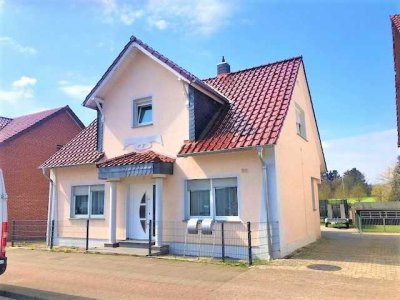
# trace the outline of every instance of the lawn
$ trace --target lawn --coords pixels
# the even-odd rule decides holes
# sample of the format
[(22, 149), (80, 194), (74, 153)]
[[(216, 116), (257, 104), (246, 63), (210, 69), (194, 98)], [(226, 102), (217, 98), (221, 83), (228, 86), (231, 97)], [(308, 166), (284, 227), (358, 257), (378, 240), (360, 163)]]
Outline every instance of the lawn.
[[(364, 197), (360, 199), (360, 201), (359, 202), (357, 198), (347, 198), (347, 200), (348, 204), (352, 204), (362, 202), (376, 202), (376, 201), (375, 197)], [(327, 201), (335, 201), (340, 200), (342, 199), (330, 199)]]
[(396, 233), (400, 233), (400, 225), (363, 225), (362, 231), (365, 232), (379, 232)]

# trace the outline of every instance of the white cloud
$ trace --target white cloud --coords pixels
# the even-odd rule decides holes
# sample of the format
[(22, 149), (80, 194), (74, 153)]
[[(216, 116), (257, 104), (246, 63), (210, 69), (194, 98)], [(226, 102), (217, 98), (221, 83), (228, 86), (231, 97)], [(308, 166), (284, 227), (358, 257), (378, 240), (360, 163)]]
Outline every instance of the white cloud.
[(155, 27), (160, 30), (165, 30), (168, 26), (168, 22), (162, 19), (156, 20), (152, 18), (148, 18), (147, 22), (148, 22), (149, 25)]
[(6, 36), (2, 36), (1, 38), (0, 36), (0, 44), (7, 46), (20, 53), (29, 55), (33, 55), (37, 54), (37, 50), (35, 48), (28, 46), (24, 46), (18, 43), (13, 39), (10, 37)]
[(355, 167), (365, 174), (367, 179), (374, 184), (379, 181), (381, 175), (387, 168), (395, 163), (397, 155), (400, 155), (397, 145), (397, 129), (384, 130), (386, 131), (373, 132), (361, 135), (333, 140), (324, 141), (323, 145), (329, 171), (335, 169), (342, 172)]
[(84, 98), (88, 95), (93, 86), (92, 85), (72, 84), (69, 82), (65, 80), (61, 80), (57, 83), (59, 84), (59, 89), (65, 94), (75, 100), (81, 101), (82, 100), (83, 102)]
[(10, 89), (0, 89), (0, 103), (14, 104), (21, 103), (19, 101), (33, 98), (33, 91), (31, 87), (35, 85), (38, 79), (26, 76), (22, 76), (21, 78), (13, 82), (12, 83)]
[(22, 76), (19, 80), (14, 81), (12, 84), (13, 87), (20, 88), (25, 87), (31, 85), (35, 85), (38, 79), (26, 76)]
[(118, 21), (126, 25), (131, 25), (136, 21), (142, 18), (146, 20), (148, 25), (159, 30), (164, 30), (167, 28), (171, 28), (176, 31), (184, 31), (192, 33), (198, 33), (206, 35), (211, 34), (219, 29), (228, 23), (234, 12), (234, 4), (237, 1), (225, 0), (199, 0), (195, 1), (179, 0), (148, 0), (140, 5), (133, 5), (121, 0), (99, 0), (102, 6), (103, 20), (108, 23), (112, 23)]
[(126, 25), (130, 25), (134, 23), (137, 19), (141, 18), (144, 14), (144, 10), (135, 8), (132, 4), (120, 4), (115, 0), (99, 0), (101, 4), (103, 12), (103, 21), (107, 23), (112, 23), (118, 21)]

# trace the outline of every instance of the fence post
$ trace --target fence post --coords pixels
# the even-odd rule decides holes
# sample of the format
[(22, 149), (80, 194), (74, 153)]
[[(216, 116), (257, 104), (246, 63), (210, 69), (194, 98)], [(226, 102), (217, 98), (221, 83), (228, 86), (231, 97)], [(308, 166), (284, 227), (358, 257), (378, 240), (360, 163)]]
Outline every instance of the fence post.
[(88, 251), (89, 247), (89, 219), (87, 219), (86, 222), (86, 251)]
[(222, 222), (221, 225), (221, 242), (222, 250), (221, 248), (222, 254), (222, 261), (225, 262), (225, 244), (224, 227), (224, 222)]
[(12, 235), (11, 246), (14, 247), (14, 243), (16, 239), (16, 222), (14, 219), (12, 222)]
[(148, 240), (148, 256), (151, 256), (152, 255), (151, 251), (152, 245), (152, 220), (149, 220), (149, 224), (148, 233), (149, 231)]
[(383, 218), (383, 220), (384, 232), (386, 232), (386, 225), (385, 218)]
[(54, 222), (56, 221), (52, 220), (51, 223), (51, 230), (50, 245), (50, 249), (53, 249), (54, 239)]
[(248, 261), (250, 267), (253, 263), (252, 254), (251, 235), (251, 223), (249, 222), (247, 222), (247, 226), (248, 242)]

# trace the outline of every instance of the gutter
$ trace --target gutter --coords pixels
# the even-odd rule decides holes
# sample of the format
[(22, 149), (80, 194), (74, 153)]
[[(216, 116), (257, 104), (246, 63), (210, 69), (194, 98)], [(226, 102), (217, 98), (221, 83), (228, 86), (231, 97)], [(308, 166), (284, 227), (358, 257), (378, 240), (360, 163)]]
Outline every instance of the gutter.
[(44, 177), (49, 181), (50, 187), (49, 191), (48, 208), (47, 226), (46, 241), (47, 246), (50, 246), (50, 237), (51, 227), (52, 215), (53, 199), (52, 194), (53, 196), (54, 182), (46, 173), (46, 168), (42, 168), (42, 172)]
[(267, 226), (267, 232), (268, 252), (269, 258), (271, 261), (272, 257), (272, 247), (271, 232), (272, 224), (270, 224), (270, 217), (269, 213), (270, 207), (269, 203), (268, 190), (267, 164), (266, 159), (263, 154), (264, 150), (264, 146), (256, 146), (256, 149), (258, 157), (259, 158), (262, 165), (262, 194), (261, 201), (266, 206), (261, 208), (266, 210), (265, 215)]

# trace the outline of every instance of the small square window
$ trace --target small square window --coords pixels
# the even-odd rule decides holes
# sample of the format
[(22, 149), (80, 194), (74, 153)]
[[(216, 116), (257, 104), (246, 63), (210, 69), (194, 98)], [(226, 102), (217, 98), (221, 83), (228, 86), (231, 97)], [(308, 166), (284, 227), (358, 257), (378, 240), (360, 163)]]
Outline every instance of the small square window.
[(153, 122), (152, 100), (151, 98), (144, 98), (142, 99), (138, 99), (134, 100), (133, 105), (133, 125), (134, 127), (152, 124)]

